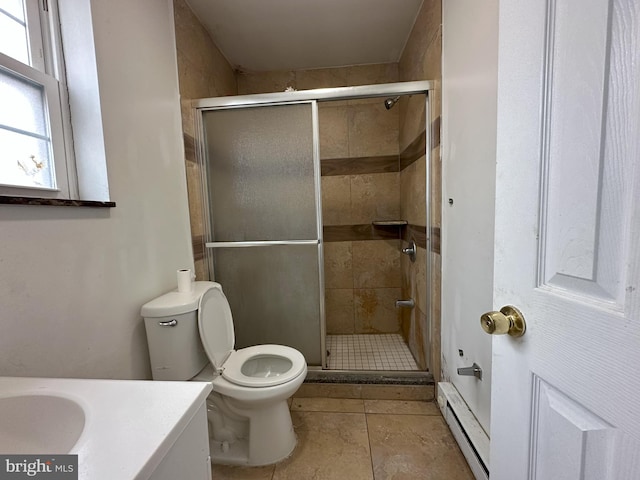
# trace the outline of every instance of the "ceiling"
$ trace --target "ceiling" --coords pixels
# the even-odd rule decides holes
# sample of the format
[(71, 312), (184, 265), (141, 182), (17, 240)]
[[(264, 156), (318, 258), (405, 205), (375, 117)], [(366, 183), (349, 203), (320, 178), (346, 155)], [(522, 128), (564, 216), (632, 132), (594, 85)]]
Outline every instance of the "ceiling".
[(382, 63), (393, 63), (398, 61), (408, 38), (423, 0), (187, 0), (194, 12), (207, 29), (217, 45), (234, 68), (249, 72), (308, 69)]

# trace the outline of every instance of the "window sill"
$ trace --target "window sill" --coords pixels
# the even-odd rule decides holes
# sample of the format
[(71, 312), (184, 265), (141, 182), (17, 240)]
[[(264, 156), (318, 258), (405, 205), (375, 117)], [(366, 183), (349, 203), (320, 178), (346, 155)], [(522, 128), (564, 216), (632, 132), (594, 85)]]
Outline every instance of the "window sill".
[(116, 206), (116, 202), (106, 201), (76, 200), (40, 198), (34, 197), (6, 196), (0, 195), (0, 204), (11, 205), (32, 205), (55, 206), (87, 207), (98, 208), (112, 208)]

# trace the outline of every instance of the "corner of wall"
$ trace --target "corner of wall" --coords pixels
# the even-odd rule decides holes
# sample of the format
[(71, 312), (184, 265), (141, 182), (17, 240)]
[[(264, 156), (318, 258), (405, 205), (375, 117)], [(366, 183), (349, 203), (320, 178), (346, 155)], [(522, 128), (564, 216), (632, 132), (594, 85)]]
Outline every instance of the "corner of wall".
[(90, 0), (77, 0), (72, 6), (70, 2), (59, 2), (59, 9), (66, 76), (71, 114), (71, 125), (73, 133), (73, 147), (78, 181), (79, 197), (84, 200), (110, 201), (107, 170), (107, 164), (103, 132), (102, 114), (93, 28), (93, 23)]
[[(431, 114), (425, 111), (424, 101), (420, 102), (413, 98), (401, 105), (401, 149), (410, 151), (418, 138), (423, 135), (426, 128), (430, 129), (432, 142), (430, 156), (430, 164), (426, 166), (426, 160), (414, 163), (423, 169), (413, 172), (410, 167), (403, 170), (401, 174), (408, 179), (402, 183), (408, 186), (416, 182), (408, 180), (412, 177), (426, 177), (430, 179), (428, 204), (430, 225), (422, 225), (430, 241), (427, 245), (431, 250), (424, 254), (429, 256), (430, 270), (426, 270), (413, 280), (429, 288), (428, 294), (428, 306), (425, 312), (427, 319), (429, 344), (425, 346), (429, 368), (437, 382), (441, 375), (441, 275), (440, 235), (441, 215), (440, 120), (440, 90), (442, 53), (441, 40), (441, 31), (442, 11), (441, 0), (425, 0), (417, 17), (399, 62), (400, 81), (428, 80), (434, 82), (435, 88), (430, 94), (432, 107)], [(402, 195), (408, 205), (416, 202), (408, 196)], [(416, 339), (409, 338), (409, 344), (416, 343)], [(403, 208), (409, 209), (410, 207), (403, 204)], [(427, 217), (426, 211), (423, 218)]]

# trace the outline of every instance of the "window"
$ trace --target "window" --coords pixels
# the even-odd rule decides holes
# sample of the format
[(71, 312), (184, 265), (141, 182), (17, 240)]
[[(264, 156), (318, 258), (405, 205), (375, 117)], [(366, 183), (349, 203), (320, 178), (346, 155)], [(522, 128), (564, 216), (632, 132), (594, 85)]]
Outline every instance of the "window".
[(59, 24), (55, 0), (0, 0), (0, 194), (5, 195), (63, 198), (77, 197), (73, 173), (68, 103), (61, 52)]

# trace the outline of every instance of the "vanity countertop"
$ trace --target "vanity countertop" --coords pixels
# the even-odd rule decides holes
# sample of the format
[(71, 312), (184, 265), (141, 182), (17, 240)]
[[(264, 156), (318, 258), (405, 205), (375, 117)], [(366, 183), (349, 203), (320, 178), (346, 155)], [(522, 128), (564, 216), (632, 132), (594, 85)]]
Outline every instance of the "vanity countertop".
[[(204, 402), (212, 387), (208, 382), (186, 382), (47, 378), (9, 377), (0, 377), (0, 398), (8, 397), (38, 395), (62, 397), (75, 402), (83, 408), (85, 416), (84, 428), (78, 440), (68, 453), (78, 455), (79, 480), (145, 479), (150, 477)], [(40, 452), (44, 454), (67, 453), (63, 452)]]

